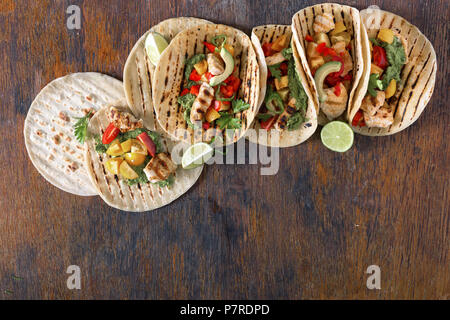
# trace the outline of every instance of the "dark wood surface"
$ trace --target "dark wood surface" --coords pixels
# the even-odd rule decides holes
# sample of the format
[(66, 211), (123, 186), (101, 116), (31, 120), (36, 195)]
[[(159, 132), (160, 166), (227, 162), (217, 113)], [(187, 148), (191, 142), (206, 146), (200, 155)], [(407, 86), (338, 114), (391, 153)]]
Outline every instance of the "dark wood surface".
[[(319, 131), (306, 143), (280, 152), (280, 172), (274, 176), (261, 176), (257, 165), (209, 165), (195, 186), (175, 203), (150, 213), (138, 214), (120, 212), (109, 207), (98, 197), (82, 198), (58, 190), (43, 179), (28, 159), (22, 133), (25, 116), (34, 96), (50, 81), (71, 72), (99, 71), (122, 79), (122, 70), (128, 54), (137, 39), (154, 24), (166, 18), (178, 16), (195, 16), (234, 26), (250, 33), (252, 26), (273, 23), (289, 24), (291, 16), (298, 10), (317, 1), (177, 1), (173, 0), (143, 1), (28, 1), (2, 0), (0, 4), (0, 134), (1, 138), (0, 165), (2, 180), (0, 187), (0, 299), (96, 299), (100, 298), (147, 299), (215, 299), (266, 298), (270, 299), (351, 298), (368, 299), (449, 298), (449, 210), (448, 187), (449, 178), (448, 111), (449, 6), (447, 1), (344, 1), (362, 10), (372, 3), (402, 16), (417, 26), (433, 42), (438, 58), (438, 71), (435, 91), (430, 103), (415, 125), (394, 136), (381, 138), (356, 137), (354, 147), (345, 154), (333, 153), (321, 145)], [(82, 7), (82, 28), (79, 32), (66, 29), (66, 9), (71, 3)], [(66, 269), (71, 264), (80, 265), (82, 274), (82, 289), (71, 291), (66, 288)], [(381, 290), (367, 290), (365, 269), (373, 263), (381, 267)]]

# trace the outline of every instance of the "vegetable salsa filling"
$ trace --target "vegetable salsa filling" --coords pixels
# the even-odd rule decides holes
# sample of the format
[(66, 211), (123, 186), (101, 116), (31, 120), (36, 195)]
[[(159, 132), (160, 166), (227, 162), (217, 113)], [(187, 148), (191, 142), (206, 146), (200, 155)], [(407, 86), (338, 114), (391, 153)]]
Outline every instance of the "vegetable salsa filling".
[(185, 66), (183, 87), (177, 101), (183, 109), (184, 118), (188, 126), (193, 129), (196, 129), (196, 124), (201, 123), (203, 129), (207, 130), (212, 126), (217, 125), (221, 130), (228, 129), (240, 129), (242, 126), (239, 116), (240, 113), (250, 108), (249, 104), (242, 100), (237, 98), (241, 84), (241, 80), (232, 73), (235, 73), (234, 47), (227, 43), (227, 37), (224, 35), (217, 35), (211, 39), (211, 42), (203, 42), (209, 53), (205, 54), (197, 54), (191, 57), (186, 61)]
[[(96, 152), (100, 154), (106, 154), (109, 158), (105, 163), (105, 167), (107, 171), (114, 175), (124, 179), (128, 185), (151, 183), (164, 187), (172, 185), (174, 181), (174, 173), (177, 169), (177, 165), (173, 163), (169, 154), (163, 151), (163, 146), (159, 134), (143, 127), (143, 121), (135, 119), (134, 116), (129, 113), (121, 111), (114, 107), (110, 107), (107, 115), (110, 122), (103, 134), (94, 136), (96, 142), (95, 147)], [(76, 126), (77, 137), (80, 142), (85, 140), (90, 113), (84, 119), (80, 119)]]
[(394, 109), (386, 102), (394, 96), (401, 79), (401, 71), (406, 62), (406, 40), (400, 40), (391, 29), (381, 29), (378, 33), (377, 38), (370, 39), (371, 61), (371, 67), (367, 93), (361, 104), (360, 110), (355, 115), (352, 120), (352, 125), (361, 127), (366, 126), (371, 127), (386, 128), (393, 124), (394, 120)]
[(338, 118), (345, 112), (352, 84), (354, 66), (351, 51), (351, 45), (352, 37), (343, 21), (334, 22), (334, 17), (328, 13), (324, 13), (316, 16), (313, 25), (314, 34), (305, 36), (307, 44), (306, 54), (310, 68), (314, 78), (318, 93), (321, 111), (331, 120)]
[(257, 117), (262, 129), (269, 130), (273, 127), (278, 130), (282, 130), (286, 129), (290, 131), (298, 129), (307, 119), (305, 118), (307, 107), (308, 99), (296, 71), (295, 62), (292, 51), (292, 49), (289, 45), (289, 40), (287, 35), (282, 35), (272, 42), (263, 44), (262, 47), (268, 68), (267, 87), (264, 103)]

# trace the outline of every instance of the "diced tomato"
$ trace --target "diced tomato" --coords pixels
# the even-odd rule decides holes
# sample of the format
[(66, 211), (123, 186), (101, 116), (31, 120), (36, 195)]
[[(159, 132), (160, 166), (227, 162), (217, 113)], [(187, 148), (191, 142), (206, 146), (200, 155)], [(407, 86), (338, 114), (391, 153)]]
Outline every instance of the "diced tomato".
[(208, 81), (210, 81), (211, 78), (215, 76), (209, 72), (207, 72), (206, 71), (205, 76)]
[(341, 81), (340, 76), (342, 73), (344, 69), (344, 62), (342, 58), (336, 55), (332, 56), (332, 58), (333, 61), (337, 61), (341, 62), (341, 67), (339, 71), (337, 72), (331, 73), (326, 77), (326, 81), (328, 85), (332, 86), (336, 86), (338, 82), (340, 82)]
[(110, 144), (118, 135), (120, 131), (119, 129), (115, 127), (113, 123), (110, 123), (104, 133), (102, 137), (102, 143), (105, 144)]
[(183, 96), (189, 93), (190, 91), (190, 90), (186, 88), (184, 89), (183, 90), (180, 95), (181, 96)]
[(270, 43), (265, 43), (262, 45), (262, 49), (264, 53), (264, 55), (265, 57), (273, 55), (272, 44)]
[(152, 139), (151, 139), (145, 131), (137, 136), (137, 139), (145, 145), (150, 155), (153, 157), (156, 155), (156, 146)]
[(342, 77), (341, 75), (341, 79), (344, 81), (348, 80), (348, 81), (352, 80), (353, 75), (351, 74), (347, 74), (347, 75)]
[(200, 87), (200, 85), (195, 85), (191, 87), (190, 92), (192, 94), (196, 96), (198, 96)]
[(208, 49), (211, 53), (214, 53), (216, 51), (216, 47), (212, 44), (205, 41), (203, 43)]
[(225, 98), (229, 98), (233, 96), (234, 92), (233, 87), (230, 85), (226, 85), (228, 86), (222, 86), (220, 87), (220, 91)]
[(317, 45), (319, 46), (316, 47), (316, 51), (320, 54), (322, 55), (327, 47), (326, 48), (326, 44), (327, 43), (323, 42)]
[(273, 116), (265, 121), (260, 120), (260, 127), (263, 129), (268, 130), (272, 127), (275, 122), (277, 118), (277, 116)]
[(360, 110), (358, 110), (354, 117), (352, 121), (352, 126), (358, 126), (362, 127), (365, 126), (365, 122), (363, 116), (363, 112)]
[(222, 109), (222, 105), (228, 105), (226, 106), (230, 105), (230, 101), (220, 101), (217, 100), (213, 101), (213, 106), (216, 111), (220, 111)]
[(385, 69), (388, 65), (388, 63), (385, 49), (379, 46), (373, 46), (373, 50), (372, 54), (373, 56), (373, 60), (374, 64), (383, 69)]
[(201, 80), (201, 76), (200, 76), (195, 68), (194, 68), (191, 73), (189, 77), (189, 80), (195, 81), (199, 81)]
[(305, 40), (309, 42), (313, 42), (314, 41), (312, 36), (308, 35), (306, 35)]
[(230, 75), (224, 82), (228, 85), (226, 86), (231, 86), (233, 90), (233, 92), (236, 92), (239, 88), (241, 80), (238, 78), (232, 75)]
[(205, 123), (204, 121), (202, 125), (203, 129), (208, 130), (209, 129), (211, 124), (210, 123), (206, 121)]
[(284, 63), (281, 63), (279, 68), (281, 71), (283, 76), (286, 75), (287, 75), (288, 71), (288, 66), (286, 62), (282, 62)]
[(338, 97), (340, 96), (341, 92), (341, 82), (338, 82), (334, 87), (334, 94)]

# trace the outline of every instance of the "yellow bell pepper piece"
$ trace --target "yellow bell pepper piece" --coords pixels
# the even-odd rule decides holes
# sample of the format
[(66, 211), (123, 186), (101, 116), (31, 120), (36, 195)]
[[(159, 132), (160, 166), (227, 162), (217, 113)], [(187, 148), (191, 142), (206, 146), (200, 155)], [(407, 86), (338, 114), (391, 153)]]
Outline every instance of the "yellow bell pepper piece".
[(390, 44), (393, 42), (394, 38), (394, 34), (392, 30), (390, 29), (381, 29), (379, 32), (377, 37), (378, 39), (387, 43)]
[(396, 80), (394, 79), (392, 79), (389, 84), (385, 92), (385, 98), (388, 99), (392, 97), (395, 93), (396, 91)]
[(337, 23), (336, 21), (335, 27), (331, 32), (330, 34), (333, 35), (335, 35), (344, 31), (346, 31), (346, 27), (343, 22), (344, 21), (338, 21)]

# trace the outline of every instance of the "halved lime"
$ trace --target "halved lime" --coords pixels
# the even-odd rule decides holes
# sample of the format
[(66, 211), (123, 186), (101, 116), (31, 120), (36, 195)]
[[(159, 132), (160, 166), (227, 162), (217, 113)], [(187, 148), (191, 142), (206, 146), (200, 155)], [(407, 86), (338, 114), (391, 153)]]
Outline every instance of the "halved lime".
[(345, 152), (349, 150), (353, 144), (354, 139), (354, 135), (352, 130), (350, 126), (344, 122), (338, 121), (333, 121), (323, 126), (321, 133), (321, 139), (323, 144), (328, 148), (333, 151), (338, 152)]
[(201, 165), (207, 161), (212, 157), (213, 153), (213, 149), (210, 145), (206, 143), (201, 142), (193, 145), (188, 148), (184, 153), (182, 159), (182, 167), (185, 169), (192, 169), (197, 167)]
[(168, 44), (168, 43), (164, 37), (160, 34), (156, 32), (150, 32), (147, 36), (145, 42), (145, 49), (151, 63), (156, 66), (157, 63), (163, 51), (167, 48)]

